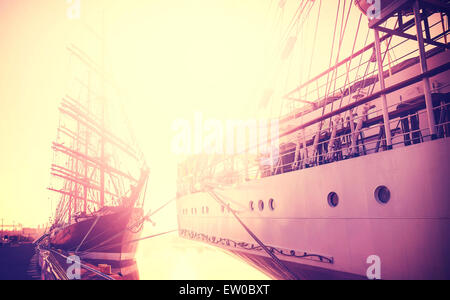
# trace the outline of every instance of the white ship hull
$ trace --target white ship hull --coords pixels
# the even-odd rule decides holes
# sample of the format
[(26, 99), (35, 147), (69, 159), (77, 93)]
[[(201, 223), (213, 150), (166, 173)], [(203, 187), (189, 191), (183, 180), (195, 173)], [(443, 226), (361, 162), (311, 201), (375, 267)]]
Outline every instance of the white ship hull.
[[(231, 209), (236, 210), (240, 218), (257, 237), (298, 277), (304, 279), (364, 279), (371, 264), (367, 262), (368, 257), (375, 255), (380, 258), (380, 279), (450, 279), (450, 183), (447, 175), (450, 165), (450, 138), (437, 140), (365, 156), (251, 181), (232, 188), (214, 191)], [(204, 191), (180, 197), (177, 201), (179, 229), (181, 236), (214, 244), (233, 253), (246, 260), (270, 276), (279, 279), (288, 277), (261, 248), (236, 219), (221, 203)], [(389, 203), (383, 204), (374, 199), (374, 190), (381, 185), (389, 188), (391, 195)], [(327, 196), (331, 191), (339, 195), (339, 203), (336, 208), (329, 205)], [(269, 199), (273, 199), (273, 211), (269, 204)], [(260, 199), (264, 204), (264, 210), (259, 207)]]

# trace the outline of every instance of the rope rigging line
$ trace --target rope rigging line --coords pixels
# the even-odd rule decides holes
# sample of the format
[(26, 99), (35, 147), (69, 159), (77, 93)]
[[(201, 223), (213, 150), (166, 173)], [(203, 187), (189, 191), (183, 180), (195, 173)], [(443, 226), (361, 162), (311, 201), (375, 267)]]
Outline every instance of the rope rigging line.
[[(329, 65), (329, 68), (331, 68), (332, 60), (334, 51), (334, 47), (336, 36), (337, 29), (339, 21), (339, 15), (341, 0), (339, 0), (337, 8), (334, 30), (332, 43), (331, 50)], [(322, 116), (324, 113), (324, 111), (327, 104), (327, 98), (329, 90), (330, 72), (328, 72), (327, 75), (326, 83), (325, 96), (325, 101), (322, 112)], [(319, 133), (322, 127), (322, 122), (320, 122), (319, 125)]]
[(126, 112), (124, 104), (124, 98), (121, 90), (116, 82), (114, 80), (113, 86), (116, 90), (120, 101), (118, 101), (120, 106), (120, 110), (129, 134), (131, 138), (133, 145), (136, 149), (138, 154), (138, 156), (141, 160), (142, 164), (146, 166), (146, 163), (144, 154), (137, 141), (137, 139), (134, 133), (130, 120), (127, 115)]
[[(361, 65), (362, 65), (363, 55), (360, 55), (360, 58), (359, 63), (356, 69), (355, 79), (357, 79)], [(364, 43), (364, 47), (367, 45), (368, 39), (370, 32), (368, 29)], [(360, 19), (358, 25), (357, 34), (358, 36), (359, 32), (362, 19), (362, 15), (361, 14)], [(365, 72), (363, 76), (363, 79), (364, 81), (368, 71), (368, 67), (367, 66)], [(343, 99), (342, 97), (340, 103), (339, 108), (343, 107), (342, 106)], [(355, 43), (353, 47), (354, 49), (356, 45), (356, 36), (355, 39)], [(354, 50), (352, 50), (352, 57), (353, 59), (354, 51)], [(350, 70), (350, 66), (348, 69)], [(349, 88), (350, 90), (350, 87)]]
[[(317, 40), (318, 29), (319, 25), (321, 10), (322, 4), (322, 0), (320, 0), (319, 3), (318, 13), (316, 23), (314, 35), (313, 44), (312, 49), (310, 62), (308, 72), (307, 79), (309, 79), (311, 75), (312, 69), (312, 64), (314, 56)], [(306, 91), (305, 94), (307, 98), (309, 85), (306, 87)], [(301, 99), (301, 91), (299, 91), (299, 96)]]
[[(94, 250), (101, 250), (101, 251), (113, 248), (119, 246), (127, 245), (133, 243), (139, 242), (140, 241), (149, 239), (172, 233), (178, 231), (178, 229), (175, 229), (155, 234), (147, 236), (132, 240), (127, 241), (122, 243), (118, 243), (110, 245), (106, 245), (103, 247), (97, 248)], [(83, 251), (85, 252), (80, 252), (80, 254), (87, 253), (89, 253), (89, 251)]]
[[(306, 24), (307, 26), (307, 20), (314, 6), (314, 2), (310, 2), (311, 4), (307, 11), (305, 16), (302, 20), (298, 19), (297, 24), (296, 37), (301, 31), (303, 39), (305, 37), (304, 30), (303, 30)], [(317, 30), (318, 24), (316, 24), (315, 29), (315, 39), (317, 36)], [(321, 3), (320, 1), (319, 8), (319, 15), (320, 13), (320, 9)], [(305, 44), (307, 43), (303, 43), (301, 44)], [(304, 42), (304, 40), (301, 41)]]
[(145, 185), (144, 190), (144, 194), (143, 194), (141, 207), (144, 207), (146, 195), (147, 191), (149, 178), (147, 176)]
[[(289, 57), (287, 65), (287, 75), (285, 76), (284, 83), (284, 89), (286, 89), (288, 85), (289, 81), (289, 79), (292, 67), (292, 62), (294, 55), (289, 55)], [(285, 104), (285, 99), (282, 99), (280, 106), (279, 117), (281, 116), (283, 112), (283, 108)], [(299, 36), (300, 30), (299, 23), (301, 22), (295, 22), (297, 23), (295, 37)], [(294, 46), (293, 44), (291, 52), (292, 51), (295, 49), (295, 44)]]
[(288, 38), (292, 30), (293, 29), (303, 13), (305, 6), (306, 8), (307, 0), (305, 3), (305, 0), (302, 0), (302, 1), (298, 7), (291, 20), (284, 35), (282, 33), (282, 36), (280, 38), (280, 48)]
[[(286, 45), (291, 35), (292, 30), (297, 27), (309, 2), (308, 0), (302, 0), (302, 1), (294, 14), (285, 31), (280, 33), (280, 37), (278, 38), (279, 42), (276, 44), (280, 45), (274, 49), (274, 54), (278, 52), (282, 52), (283, 50), (283, 46)], [(280, 19), (278, 23), (279, 28), (280, 26), (280, 31), (282, 31), (282, 19)], [(311, 8), (314, 3), (313, 1), (311, 6)], [(281, 10), (284, 11), (284, 8)]]
[[(339, 63), (339, 58), (342, 47), (344, 36), (347, 26), (352, 7), (353, 7), (350, 2), (349, 8), (345, 22), (345, 25), (344, 23), (346, 0), (344, 2), (343, 8), (342, 21), (339, 39), (339, 43), (336, 60), (335, 65)], [(328, 79), (329, 77), (327, 75), (327, 87), (325, 95), (325, 102), (322, 109), (322, 116), (324, 115), (326, 107), (328, 104), (328, 95), (330, 91), (328, 88)], [(331, 90), (331, 85), (334, 80), (334, 89), (333, 93), (336, 89), (337, 73), (337, 69), (336, 67), (333, 71), (331, 78), (330, 88)], [(323, 122), (319, 122), (319, 131), (321, 130)], [(334, 102), (333, 100), (331, 108), (331, 112), (333, 110), (333, 106)], [(339, 5), (338, 7), (338, 15), (339, 13)], [(330, 66), (331, 68), (331, 64), (330, 62)], [(331, 62), (331, 57), (330, 60)]]
[(75, 252), (76, 254), (81, 246), (82, 246), (86, 239), (92, 231), (96, 225), (98, 221), (100, 218), (100, 216), (97, 216), (95, 220), (88, 231), (84, 237), (81, 242), (75, 250)]
[[(355, 51), (356, 44), (359, 33), (361, 23), (362, 19), (362, 13), (359, 18), (359, 20), (356, 32), (351, 54), (350, 59), (350, 60), (346, 65), (346, 78), (343, 87), (343, 92), (340, 101), (339, 108), (343, 107), (342, 106), (342, 102), (345, 96), (345, 92), (349, 78), (350, 73), (351, 69), (351, 65)], [(332, 125), (332, 119), (330, 116), (329, 123), (329, 127), (333, 126)], [(349, 83), (349, 95), (351, 95), (351, 86)], [(334, 104), (334, 100), (332, 103), (331, 111), (333, 111)], [(335, 91), (336, 89), (336, 81), (335, 83)], [(359, 66), (358, 65), (358, 69), (357, 74), (359, 70)], [(367, 68), (366, 71), (367, 73)]]
[[(303, 22), (300, 22), (305, 14), (308, 15), (314, 6), (315, 1), (306, 0), (302, 0), (298, 6), (297, 9), (288, 23), (285, 31), (280, 33), (280, 36), (273, 39), (280, 41), (276, 44), (280, 45), (276, 47), (271, 52), (274, 57), (277, 53), (283, 51), (283, 45), (287, 44), (292, 31), (296, 28), (299, 29), (299, 25), (303, 25), (305, 18), (303, 18)], [(281, 66), (279, 66), (275, 72), (274, 79), (270, 82), (275, 82), (275, 84), (284, 84), (280, 83), (278, 78), (281, 71)], [(274, 101), (269, 101), (266, 107), (269, 111), (273, 111), (276, 105), (275, 105)], [(282, 29), (282, 21), (283, 13), (280, 13), (278, 23), (281, 31)], [(280, 104), (280, 114), (284, 104), (284, 98)], [(284, 5), (279, 11), (284, 12)]]
[(145, 219), (147, 219), (154, 215), (158, 212), (177, 199), (176, 197), (175, 197), (171, 199), (165, 203), (153, 212), (151, 212), (151, 209), (144, 218)]
[[(272, 259), (285, 273), (290, 280), (299, 280), (298, 276), (289, 269), (275, 254), (270, 251), (264, 243), (252, 232), (238, 216), (235, 210), (231, 209), (231, 207), (225, 204), (225, 203), (211, 188), (208, 192), (216, 201), (225, 207), (232, 213), (235, 218), (240, 224), (247, 232), (259, 245)], [(307, 278), (305, 275), (303, 278)]]
[[(390, 49), (389, 48), (391, 43), (394, 36), (391, 36), (389, 40), (386, 45), (386, 50), (382, 58), (382, 62), (383, 64), (386, 58), (389, 54)], [(372, 94), (375, 88), (376, 81), (372, 86), (369, 94)], [(396, 28), (398, 24), (398, 19), (393, 27)], [(387, 20), (385, 24), (387, 24), (388, 21)], [(374, 67), (374, 71), (375, 73), (375, 69)], [(389, 68), (390, 70), (390, 67)]]
[[(364, 86), (366, 81), (370, 66), (370, 61), (367, 61), (367, 64), (364, 73), (362, 77), (362, 86)], [(355, 78), (357, 78), (359, 73), (360, 68), (363, 63), (362, 64), (363, 57), (362, 53), (360, 56), (360, 60), (356, 71)], [(370, 28), (367, 32), (366, 39), (365, 37), (364, 47), (366, 47), (368, 40), (370, 32)], [(342, 98), (340, 103), (339, 110), (342, 106), (343, 99)], [(349, 98), (348, 104), (352, 103), (351, 102), (351, 98)], [(347, 112), (345, 112), (344, 115), (344, 119), (346, 118)], [(351, 114), (350, 110), (348, 113)]]
[[(281, 47), (283, 39), (284, 39), (283, 34), (281, 31), (284, 12), (284, 6), (279, 8), (276, 14), (276, 19), (273, 24), (272, 29), (273, 40), (279, 41), (276, 47), (267, 52), (266, 56), (271, 57), (276, 56), (280, 50), (279, 48)], [(281, 71), (281, 66), (278, 66), (275, 72), (273, 80), (271, 80), (275, 85), (278, 84), (278, 78)], [(274, 101), (269, 100), (266, 106), (266, 110), (269, 106), (269, 111), (273, 111)], [(289, 28), (295, 20), (295, 17), (301, 8), (302, 3), (297, 9), (290, 23)], [(277, 28), (280, 28), (280, 33), (278, 34)]]
[[(369, 70), (370, 66), (370, 60), (368, 60), (366, 68), (364, 74), (362, 78), (362, 86), (365, 86), (365, 84)], [(393, 36), (391, 36), (386, 46), (387, 49), (383, 56), (382, 61), (384, 62), (385, 58), (388, 53), (390, 45), (392, 41)], [(366, 94), (370, 96), (373, 92), (377, 81), (376, 81), (367, 87), (370, 91)], [(360, 66), (362, 65), (363, 55), (361, 55), (358, 67), (355, 76), (357, 77), (359, 73)], [(368, 38), (371, 31), (372, 30), (368, 29), (366, 38), (364, 44), (365, 47), (367, 44)], [(373, 70), (370, 74), (371, 74), (375, 73), (376, 65), (374, 63)], [(341, 108), (343, 99), (342, 97), (341, 99), (339, 108)], [(350, 118), (353, 111), (354, 110), (349, 110)], [(397, 25), (399, 21), (397, 20), (394, 26), (394, 29)], [(344, 121), (347, 114), (347, 111), (344, 115)], [(350, 104), (351, 100), (351, 98), (349, 98), (349, 100), (348, 104)], [(330, 117), (330, 121), (331, 123), (331, 119)]]
[[(130, 230), (135, 227), (140, 225), (158, 212), (160, 211), (172, 202), (176, 200), (176, 198), (172, 198), (157, 209), (153, 212), (149, 211), (146, 215), (136, 222), (122, 230), (117, 233), (111, 237), (97, 245), (90, 248), (84, 251), (85, 252), (95, 250), (102, 246), (118, 237), (124, 232), (127, 230)], [(98, 234), (92, 239), (94, 239), (100, 236), (106, 232), (106, 229), (105, 231)]]
[[(346, 31), (349, 18), (352, 7), (353, 7), (350, 2), (349, 10), (347, 14), (346, 20), (344, 25), (343, 20), (344, 22), (345, 11), (343, 11), (342, 21), (341, 32), (340, 37), (339, 48), (335, 64), (336, 64), (339, 62), (339, 58), (342, 47), (345, 31)], [(337, 69), (335, 69), (334, 72), (334, 78), (335, 76), (334, 83), (334, 91), (336, 90), (337, 78)], [(355, 42), (353, 43), (356, 43), (357, 33), (356, 33), (355, 38)], [(353, 46), (352, 53), (352, 57), (354, 53), (354, 48)], [(360, 21), (362, 17), (362, 14), (360, 14)], [(345, 2), (344, 4), (344, 10), (345, 8)]]
[[(306, 1), (304, 6), (301, 10), (300, 14), (299, 15), (296, 19), (294, 23), (287, 33), (286, 35), (289, 36), (294, 27), (296, 28), (295, 37), (297, 37), (301, 35), (301, 39), (305, 37), (303, 30), (306, 20), (314, 6), (314, 2)], [(289, 78), (291, 71), (293, 56), (294, 55), (290, 55), (288, 63), (288, 66), (287, 75), (285, 79), (284, 85), (284, 89), (288, 89), (287, 88), (289, 82)], [(283, 109), (285, 106), (286, 99), (283, 98), (281, 102), (280, 107), (279, 117), (282, 118), (281, 117), (283, 113)], [(308, 5), (309, 4), (310, 4), (309, 8), (307, 10), (304, 18), (302, 18), (304, 14), (305, 10)], [(295, 48), (295, 44), (293, 47)], [(301, 77), (300, 80), (301, 82)]]

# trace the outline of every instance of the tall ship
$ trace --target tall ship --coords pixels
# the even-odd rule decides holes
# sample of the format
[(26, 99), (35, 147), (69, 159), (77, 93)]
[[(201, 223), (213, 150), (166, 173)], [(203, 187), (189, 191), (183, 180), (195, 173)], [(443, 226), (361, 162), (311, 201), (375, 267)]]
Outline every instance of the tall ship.
[[(119, 89), (112, 78), (105, 70), (104, 40), (102, 40), (99, 62), (75, 44), (68, 44), (67, 49), (69, 59), (70, 77), (66, 94), (62, 99), (59, 109), (59, 123), (57, 129), (57, 137), (51, 147), (53, 151), (53, 161), (51, 165), (51, 182), (48, 188), (56, 205), (51, 227), (47, 229), (45, 234), (34, 242), (38, 250), (43, 279), (138, 279), (139, 275), (136, 264), (135, 255), (145, 219), (143, 209), (149, 173), (149, 169), (132, 132), (131, 127)], [(66, 270), (76, 262), (80, 268), (81, 278), (72, 277)]]
[[(192, 155), (179, 165), (178, 174), (177, 209), (179, 235), (184, 238), (214, 245), (241, 259), (275, 279), (450, 279), (450, 185), (448, 180), (450, 163), (450, 85), (450, 54), (448, 41), (450, 1), (429, 0), (351, 1), (339, 1), (334, 26), (330, 27), (327, 48), (331, 52), (330, 65), (317, 75), (308, 74), (308, 57), (304, 57), (308, 77), (287, 88), (282, 94), (285, 111), (270, 121), (256, 142), (243, 141), (245, 147), (233, 154)], [(301, 41), (302, 23), (305, 18), (317, 18), (318, 25), (331, 15), (322, 16), (328, 1), (296, 1), (293, 17), (280, 47), (283, 57), (298, 50), (294, 45)], [(353, 33), (348, 51), (341, 50), (349, 31)], [(314, 64), (324, 58), (317, 55), (310, 62)], [(318, 51), (313, 42), (303, 45)], [(284, 0), (275, 9), (286, 9)], [(357, 41), (364, 41), (359, 49)]]

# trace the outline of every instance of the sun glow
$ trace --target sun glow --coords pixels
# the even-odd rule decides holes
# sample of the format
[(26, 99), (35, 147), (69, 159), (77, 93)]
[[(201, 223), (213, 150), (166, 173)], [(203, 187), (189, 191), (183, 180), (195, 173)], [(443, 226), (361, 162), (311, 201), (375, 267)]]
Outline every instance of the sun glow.
[(256, 88), (265, 78), (264, 70), (267, 66), (265, 59), (268, 35), (264, 30), (268, 2), (264, 5), (259, 1), (174, 1), (170, 4), (166, 1), (157, 0), (146, 2), (134, 2), (125, 9), (117, 2), (109, 7), (107, 21), (110, 25), (107, 37), (107, 60), (122, 91), (126, 104), (127, 114), (133, 118), (134, 129), (152, 170), (152, 187), (149, 192), (156, 199), (166, 199), (174, 195), (177, 157), (170, 147), (177, 132), (173, 130), (173, 124), (178, 120), (192, 120), (196, 113), (201, 113), (205, 119), (225, 120), (230, 118), (245, 119), (254, 115), (254, 107), (258, 105), (260, 91)]

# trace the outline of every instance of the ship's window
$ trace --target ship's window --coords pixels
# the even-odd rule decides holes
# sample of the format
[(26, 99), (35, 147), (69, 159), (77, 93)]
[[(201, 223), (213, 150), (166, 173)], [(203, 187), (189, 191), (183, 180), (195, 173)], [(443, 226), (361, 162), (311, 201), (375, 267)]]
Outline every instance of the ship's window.
[(374, 194), (375, 198), (379, 203), (384, 204), (388, 203), (390, 199), (390, 190), (385, 186), (380, 186), (376, 188)]
[(250, 209), (253, 211), (254, 209), (254, 202), (252, 201), (250, 201), (249, 204)]
[(271, 210), (274, 210), (275, 206), (274, 208), (274, 199), (272, 198), (270, 199), (269, 200), (269, 206)]
[(328, 195), (327, 200), (328, 200), (328, 204), (332, 207), (337, 207), (339, 203), (339, 198), (337, 194), (338, 193), (332, 192), (331, 191)]
[(222, 213), (224, 213), (225, 209), (225, 208), (222, 204), (221, 209)]
[(207, 205), (205, 208), (206, 214), (210, 213), (209, 212), (209, 208)]
[(260, 211), (264, 210), (264, 204), (263, 200), (259, 200), (258, 206)]

